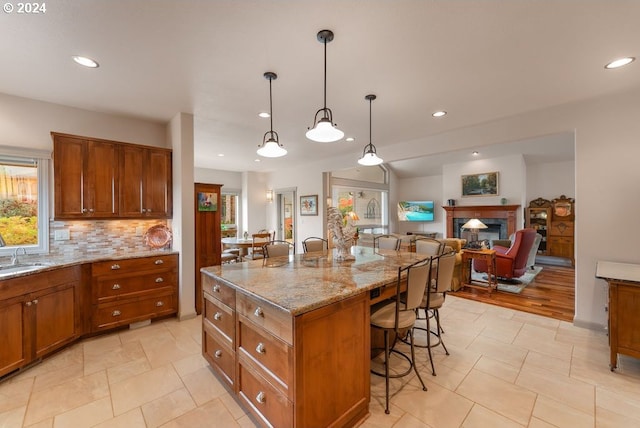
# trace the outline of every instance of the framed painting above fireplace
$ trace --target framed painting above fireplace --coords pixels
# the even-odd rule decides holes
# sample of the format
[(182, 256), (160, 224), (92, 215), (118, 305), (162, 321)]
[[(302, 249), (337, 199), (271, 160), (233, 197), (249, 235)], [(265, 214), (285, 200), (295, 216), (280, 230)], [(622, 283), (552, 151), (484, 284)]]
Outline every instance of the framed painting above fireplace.
[(462, 191), (461, 193), (463, 197), (494, 196), (499, 195), (498, 188), (498, 172), (490, 172), (484, 173), (466, 175), (462, 175)]

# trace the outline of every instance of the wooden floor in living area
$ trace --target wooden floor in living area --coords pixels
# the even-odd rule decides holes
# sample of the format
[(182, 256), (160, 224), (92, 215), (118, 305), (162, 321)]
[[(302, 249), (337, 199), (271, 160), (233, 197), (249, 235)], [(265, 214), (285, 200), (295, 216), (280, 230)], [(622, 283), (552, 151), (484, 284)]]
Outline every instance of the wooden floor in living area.
[(543, 267), (542, 271), (535, 277), (534, 281), (526, 286), (519, 294), (495, 291), (490, 294), (483, 290), (466, 288), (450, 293), (455, 296), (528, 312), (566, 321), (573, 322), (575, 308), (574, 304), (575, 288), (575, 272), (573, 267), (539, 264), (535, 265)]

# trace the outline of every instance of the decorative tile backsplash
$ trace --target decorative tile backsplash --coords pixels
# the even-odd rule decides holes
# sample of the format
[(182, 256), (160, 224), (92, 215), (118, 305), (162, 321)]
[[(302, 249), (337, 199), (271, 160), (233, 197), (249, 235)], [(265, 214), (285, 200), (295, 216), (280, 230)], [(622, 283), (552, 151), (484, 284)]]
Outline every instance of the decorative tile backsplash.
[[(70, 260), (83, 258), (88, 256), (117, 254), (133, 252), (149, 251), (152, 249), (144, 244), (144, 234), (150, 227), (160, 224), (171, 226), (169, 221), (156, 219), (154, 220), (106, 220), (50, 221), (49, 235), (50, 239), (50, 255)], [(68, 228), (70, 240), (55, 240), (56, 230), (63, 230)]]

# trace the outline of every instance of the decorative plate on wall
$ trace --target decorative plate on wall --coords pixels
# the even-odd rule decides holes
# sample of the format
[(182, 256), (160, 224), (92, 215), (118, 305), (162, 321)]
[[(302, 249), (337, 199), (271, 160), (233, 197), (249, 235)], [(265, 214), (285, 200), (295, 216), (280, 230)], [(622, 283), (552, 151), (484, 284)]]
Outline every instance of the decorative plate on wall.
[(159, 224), (161, 225), (156, 225), (149, 228), (144, 235), (144, 240), (145, 244), (154, 249), (168, 248), (171, 244), (172, 240), (172, 234), (169, 228), (165, 225)]

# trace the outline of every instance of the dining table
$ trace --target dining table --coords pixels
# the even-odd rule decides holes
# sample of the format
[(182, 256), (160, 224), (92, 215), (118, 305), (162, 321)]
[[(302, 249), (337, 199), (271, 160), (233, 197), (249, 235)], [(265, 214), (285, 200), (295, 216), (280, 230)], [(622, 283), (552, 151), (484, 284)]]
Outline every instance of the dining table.
[(245, 239), (236, 237), (228, 237), (220, 239), (224, 249), (231, 249), (236, 248), (240, 250), (240, 257), (247, 255), (249, 249), (253, 244), (253, 239), (249, 238)]

